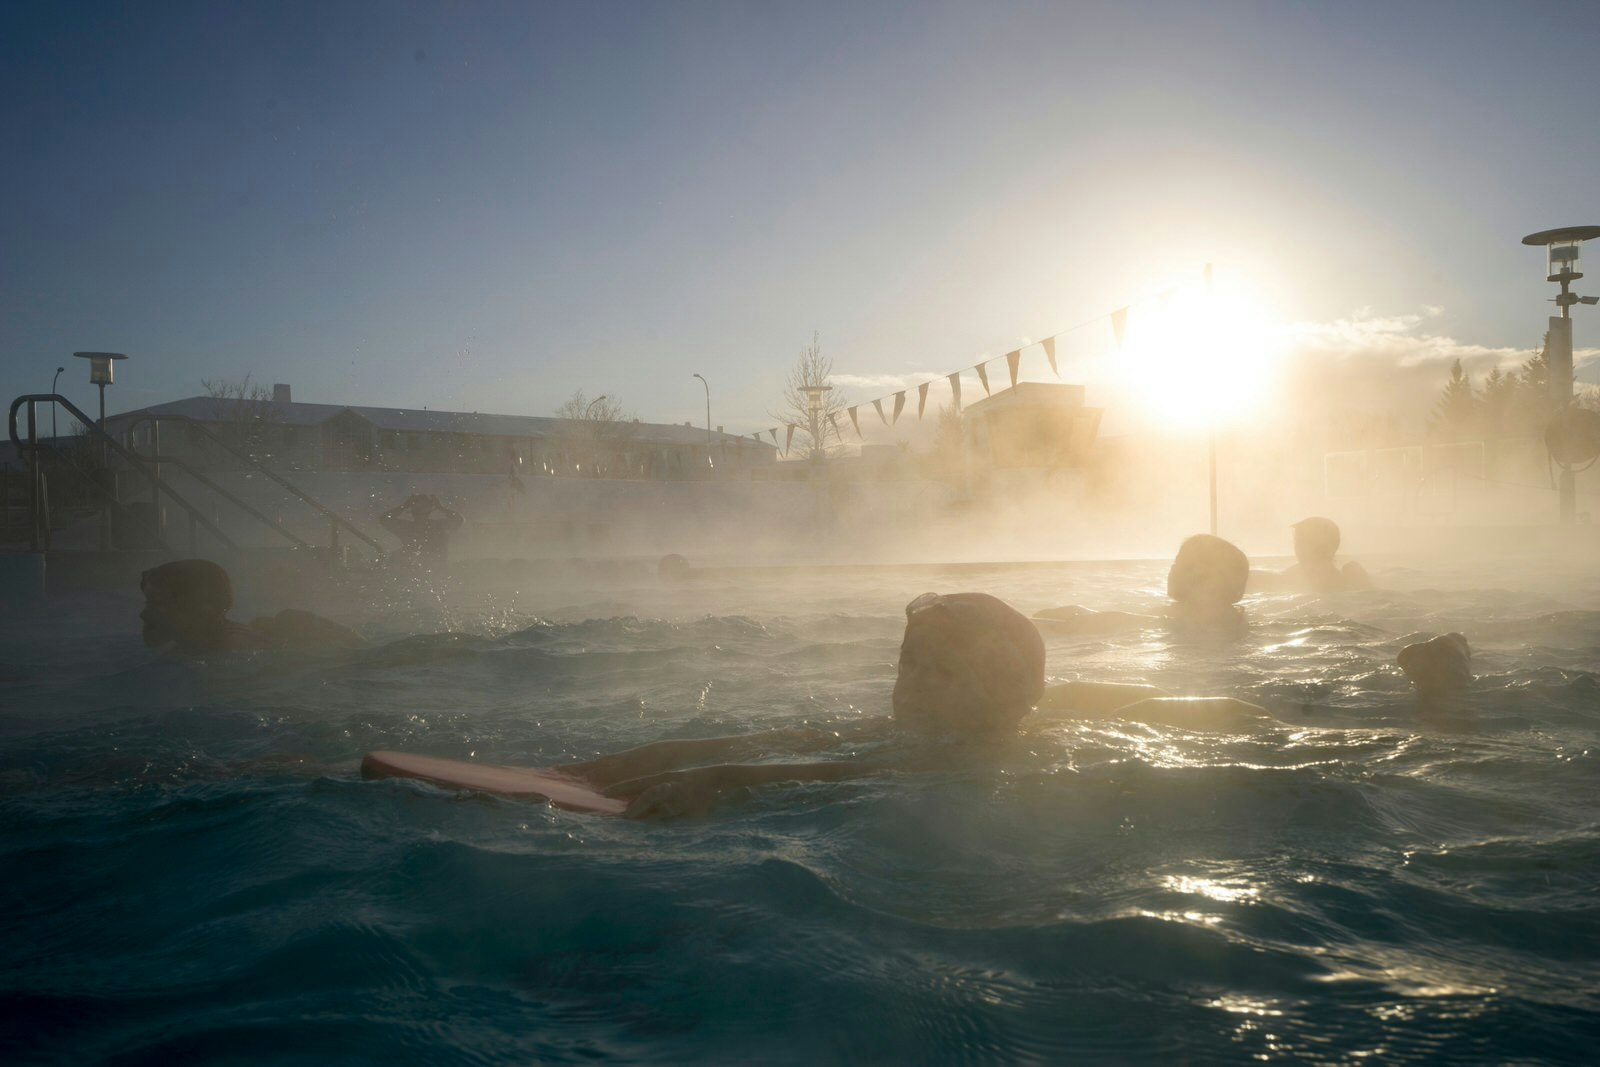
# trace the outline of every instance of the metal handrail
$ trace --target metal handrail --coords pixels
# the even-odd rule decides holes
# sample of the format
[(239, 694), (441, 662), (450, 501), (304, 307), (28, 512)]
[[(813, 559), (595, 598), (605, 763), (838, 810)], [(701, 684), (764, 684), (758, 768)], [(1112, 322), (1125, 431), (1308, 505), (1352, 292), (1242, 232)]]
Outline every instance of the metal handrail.
[[(329, 509), (284, 478), (210, 429), (203, 423), (189, 416), (175, 413), (150, 414), (146, 413), (129, 422), (125, 430), (131, 443), (136, 428), (146, 422), (158, 423), (168, 421), (182, 423), (197, 431), (252, 468), (276, 483), (329, 520), (337, 528), (341, 526), (370, 547), (381, 557), (384, 553), (383, 547), (353, 523)], [(175, 462), (165, 458), (156, 458), (154, 462)], [(227, 493), (218, 487), (219, 492)]]
[(242, 510), (249, 514), (301, 548), (311, 550), (313, 546), (269, 516), (234, 495), (182, 458), (155, 454), (147, 457), (152, 464), (170, 464), (178, 467), (196, 481), (229, 500)]
[[(35, 545), (37, 550), (37, 519), (41, 503), (39, 495), (41, 471), (39, 467), (36, 405), (41, 402), (60, 403), (96, 438), (109, 447), (187, 512), (192, 522), (203, 526), (229, 548), (237, 549), (237, 545), (194, 505), (174, 490), (146, 465), (144, 461), (63, 396), (53, 394), (25, 394), (13, 400), (8, 413), (8, 427), (10, 439), (20, 454), (26, 452), (33, 472), (34, 485)], [(24, 445), (18, 434), (17, 411), (24, 404), (28, 405), (28, 446)]]

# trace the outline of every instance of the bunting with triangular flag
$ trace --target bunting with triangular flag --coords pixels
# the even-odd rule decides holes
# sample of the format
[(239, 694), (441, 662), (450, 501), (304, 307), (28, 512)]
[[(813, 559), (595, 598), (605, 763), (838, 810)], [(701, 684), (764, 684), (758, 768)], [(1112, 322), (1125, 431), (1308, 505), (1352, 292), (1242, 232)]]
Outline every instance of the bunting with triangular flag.
[(786, 456), (790, 450), (796, 426), (789, 423), (786, 427), (786, 438), (782, 453)]
[(1117, 346), (1121, 349), (1124, 339), (1128, 309), (1124, 307), (1113, 312), (1111, 316), (1112, 325)]
[(961, 399), (960, 372), (949, 374), (948, 379), (952, 388), (953, 403), (956, 411), (960, 412)]
[(1050, 337), (1045, 339), (1041, 342), (1051, 369), (1059, 379), (1060, 373), (1057, 367), (1056, 356), (1056, 337)]
[(767, 431), (771, 437), (774, 445), (777, 446), (777, 432), (776, 428), (772, 428)]
[(858, 406), (852, 406), (847, 409), (847, 412), (854, 428), (858, 434), (858, 438), (864, 438), (859, 426), (858, 413)]
[(882, 398), (871, 401), (883, 424), (888, 425), (888, 420), (884, 413), (882, 405)]
[(919, 384), (918, 391), (919, 397), (918, 416), (919, 422), (923, 416), (926, 402), (927, 393), (930, 386), (931, 382)]
[(906, 400), (906, 395), (904, 390), (894, 393), (895, 401), (891, 425), (896, 424), (904, 407)]
[(1015, 388), (1017, 384), (1020, 358), (1020, 350), (1013, 350), (1006, 355), (1011, 387)]
[(975, 368), (981, 385), (983, 386), (986, 396), (992, 395), (988, 383), (985, 363), (979, 363)]

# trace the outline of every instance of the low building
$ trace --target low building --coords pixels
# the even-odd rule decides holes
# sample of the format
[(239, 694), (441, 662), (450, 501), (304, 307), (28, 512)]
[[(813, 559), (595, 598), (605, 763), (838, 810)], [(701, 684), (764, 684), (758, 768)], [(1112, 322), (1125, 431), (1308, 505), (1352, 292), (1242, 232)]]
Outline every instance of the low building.
[(1085, 467), (1092, 452), (1103, 413), (1102, 409), (1084, 406), (1085, 392), (1082, 385), (1042, 383), (1022, 383), (966, 406), (962, 412), (969, 461), (991, 470), (1028, 469), (1050, 471)]
[(778, 452), (773, 444), (693, 426), (447, 411), (207, 397), (193, 397), (110, 416), (106, 426), (143, 455), (161, 454), (210, 471), (235, 469), (244, 465), (197, 426), (227, 441), (268, 466), (283, 470), (370, 472), (466, 473), (541, 476), (673, 479), (721, 476), (774, 464)]

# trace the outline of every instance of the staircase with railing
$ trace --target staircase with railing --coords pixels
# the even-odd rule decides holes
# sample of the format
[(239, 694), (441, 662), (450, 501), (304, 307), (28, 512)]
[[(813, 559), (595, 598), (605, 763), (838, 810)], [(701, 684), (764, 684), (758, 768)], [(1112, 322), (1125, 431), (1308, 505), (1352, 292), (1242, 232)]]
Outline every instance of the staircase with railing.
[[(125, 440), (119, 440), (60, 394), (26, 394), (13, 400), (8, 413), (9, 436), (25, 466), (21, 472), (5, 472), (5, 529), (0, 538), (24, 532), (30, 550), (41, 553), (51, 547), (52, 533), (74, 519), (100, 513), (100, 549), (170, 548), (163, 504), (173, 505), (187, 517), (188, 551), (199, 551), (201, 529), (223, 547), (236, 551), (240, 547), (189, 493), (190, 484), (176, 488), (164, 468), (173, 468), (240, 514), (301, 549), (314, 548), (306, 540), (187, 461), (160, 453), (159, 427), (162, 422), (181, 422), (231, 455), (247, 469), (276, 484), (328, 522), (328, 559), (338, 559), (341, 530), (367, 545), (377, 557), (384, 555), (382, 546), (360, 528), (203, 425), (181, 415), (145, 415), (130, 425)], [(47, 404), (58, 405), (84, 428), (70, 447), (62, 447), (59, 438), (40, 439), (37, 414)], [(118, 491), (113, 463), (141, 479), (148, 492), (148, 502), (128, 499)], [(149, 422), (149, 453), (135, 449), (136, 429)], [(64, 507), (62, 488), (71, 483), (81, 498)], [(19, 428), (19, 412), (26, 408), (26, 433)], [(51, 501), (52, 474), (56, 475), (58, 500)]]

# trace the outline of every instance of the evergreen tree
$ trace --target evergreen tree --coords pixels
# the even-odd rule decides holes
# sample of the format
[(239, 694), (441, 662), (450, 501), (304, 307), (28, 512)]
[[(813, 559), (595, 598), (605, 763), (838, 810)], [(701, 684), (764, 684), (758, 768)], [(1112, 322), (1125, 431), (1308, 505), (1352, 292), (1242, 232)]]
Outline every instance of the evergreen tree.
[(1429, 436), (1439, 440), (1456, 441), (1470, 438), (1474, 433), (1478, 410), (1478, 400), (1469, 378), (1458, 359), (1453, 364), (1450, 378), (1427, 420), (1427, 429)]

